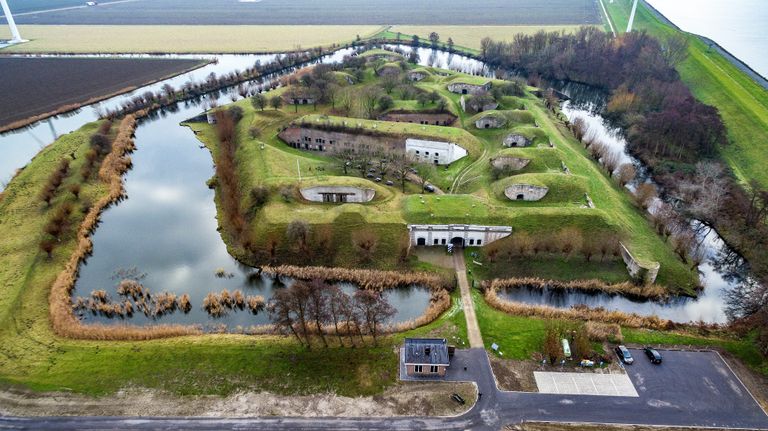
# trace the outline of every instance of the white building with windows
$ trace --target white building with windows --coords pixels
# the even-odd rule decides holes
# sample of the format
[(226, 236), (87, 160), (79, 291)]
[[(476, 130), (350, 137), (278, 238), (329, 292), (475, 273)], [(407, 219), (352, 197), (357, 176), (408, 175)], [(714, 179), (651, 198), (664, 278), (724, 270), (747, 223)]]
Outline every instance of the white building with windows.
[(475, 246), (483, 246), (512, 234), (512, 227), (508, 226), (491, 226), (460, 224), (451, 224), (443, 225), (435, 224), (433, 225), (408, 225), (410, 241), (411, 246), (446, 246), (449, 244), (460, 247)]
[(426, 163), (430, 163), (438, 165), (448, 165), (464, 157), (468, 154), (464, 148), (454, 143), (408, 138), (405, 144), (406, 148), (406, 152), (410, 157), (419, 162)]

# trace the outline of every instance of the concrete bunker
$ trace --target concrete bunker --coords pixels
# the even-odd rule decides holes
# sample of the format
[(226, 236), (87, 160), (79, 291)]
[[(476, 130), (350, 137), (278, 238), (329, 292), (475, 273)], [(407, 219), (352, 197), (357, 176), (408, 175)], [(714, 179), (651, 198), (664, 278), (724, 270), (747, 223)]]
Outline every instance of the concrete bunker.
[(504, 192), (505, 196), (510, 200), (537, 201), (545, 197), (549, 190), (547, 187), (528, 184), (514, 184), (507, 187)]
[(300, 190), (302, 197), (307, 200), (313, 202), (336, 203), (363, 203), (371, 201), (375, 195), (375, 191), (372, 189), (349, 186), (316, 186), (314, 187), (304, 188)]
[(497, 169), (510, 169), (514, 171), (518, 171), (524, 169), (531, 161), (531, 159), (515, 157), (505, 156), (499, 156), (501, 157), (492, 158), (490, 162), (493, 167)]
[(481, 129), (495, 129), (504, 127), (506, 124), (506, 119), (501, 115), (486, 114), (482, 116), (475, 121), (476, 128)]
[(503, 139), (503, 145), (507, 147), (526, 147), (531, 145), (532, 141), (528, 138), (521, 134), (516, 133), (512, 133), (508, 135)]
[(445, 225), (437, 224), (432, 225), (408, 225), (410, 241), (410, 246), (441, 246), (445, 247), (449, 244), (460, 247), (483, 246), (508, 236), (512, 233), (512, 227), (506, 226), (491, 226), (459, 224), (449, 224)]

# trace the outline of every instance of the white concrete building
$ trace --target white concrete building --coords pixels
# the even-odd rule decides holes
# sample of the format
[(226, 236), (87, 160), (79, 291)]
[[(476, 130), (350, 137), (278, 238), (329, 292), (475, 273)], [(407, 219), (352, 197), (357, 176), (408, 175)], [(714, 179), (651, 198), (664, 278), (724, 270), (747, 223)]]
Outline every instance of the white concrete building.
[(375, 195), (375, 191), (372, 189), (347, 186), (317, 186), (301, 189), (300, 192), (303, 198), (309, 201), (315, 202), (336, 203), (362, 203), (371, 201)]
[(492, 226), (457, 224), (453, 224), (443, 225), (435, 224), (433, 225), (408, 225), (410, 241), (411, 246), (445, 246), (449, 244), (462, 247), (469, 246), (482, 246), (511, 235), (512, 231), (512, 227), (506, 226)]
[(418, 162), (427, 163), (432, 163), (438, 165), (448, 165), (466, 156), (467, 152), (464, 148), (454, 143), (408, 138), (406, 141), (406, 153)]

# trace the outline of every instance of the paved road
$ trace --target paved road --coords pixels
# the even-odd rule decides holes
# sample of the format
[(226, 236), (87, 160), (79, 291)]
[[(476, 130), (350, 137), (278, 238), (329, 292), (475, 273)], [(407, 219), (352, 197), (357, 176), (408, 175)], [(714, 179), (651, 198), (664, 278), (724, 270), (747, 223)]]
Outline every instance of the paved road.
[[(52, 430), (137, 429), (141, 430), (216, 429), (242, 430), (248, 429), (301, 430), (317, 429), (354, 430), (497, 430), (507, 424), (528, 420), (571, 422), (626, 423), (651, 425), (719, 427), (733, 429), (768, 429), (768, 418), (719, 356), (713, 352), (663, 352), (665, 360), (663, 366), (652, 366), (639, 351), (633, 351), (637, 362), (629, 368), (629, 374), (638, 390), (640, 397), (625, 397), (547, 394), (497, 391), (485, 350), (476, 348), (460, 352), (461, 371), (454, 375), (456, 379), (470, 379), (475, 381), (482, 396), (469, 412), (461, 416), (449, 418), (273, 418), (224, 419), (204, 418), (116, 418), (112, 417), (0, 418), (0, 429), (48, 429)], [(465, 375), (462, 369), (465, 363), (469, 366)]]
[(470, 347), (475, 348), (482, 348), (484, 347), (475, 312), (470, 289), (466, 273), (466, 267), (462, 248), (457, 248), (453, 255), (454, 266), (456, 271), (457, 279), (461, 293), (462, 304), (467, 324), (467, 330)]

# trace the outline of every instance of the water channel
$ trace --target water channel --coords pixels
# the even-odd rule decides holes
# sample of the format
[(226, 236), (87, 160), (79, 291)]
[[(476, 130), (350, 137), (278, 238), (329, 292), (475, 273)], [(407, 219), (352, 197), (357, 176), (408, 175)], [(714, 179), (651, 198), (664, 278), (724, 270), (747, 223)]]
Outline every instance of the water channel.
[[(239, 98), (234, 92), (223, 91), (200, 101), (180, 103), (177, 110), (166, 111), (142, 121), (136, 132), (137, 151), (132, 155), (134, 167), (125, 177), (128, 199), (106, 211), (94, 236), (94, 253), (82, 268), (74, 296), (87, 296), (92, 289), (114, 290), (113, 274), (118, 270), (132, 268), (147, 274), (143, 284), (153, 292), (189, 293), (194, 309), (188, 314), (177, 313), (162, 317), (162, 322), (219, 324), (247, 326), (266, 322), (265, 314), (253, 316), (243, 311), (213, 320), (199, 307), (206, 292), (241, 289), (245, 295), (261, 295), (268, 299), (275, 285), (271, 279), (253, 275), (253, 269), (238, 264), (227, 252), (218, 232), (212, 191), (204, 183), (214, 174), (210, 155), (200, 144), (191, 131), (178, 123), (201, 113), (206, 105), (215, 100), (220, 104), (229, 103), (232, 97)], [(712, 229), (702, 238), (707, 258), (699, 269), (704, 290), (698, 299), (677, 299), (664, 304), (649, 302), (636, 302), (617, 296), (519, 289), (499, 294), (517, 301), (565, 307), (581, 304), (644, 314), (655, 314), (678, 321), (722, 322), (726, 321), (723, 292), (748, 278), (747, 264), (727, 247)], [(74, 130), (97, 118), (95, 107), (85, 107), (73, 113), (46, 120), (16, 132), (0, 135), (0, 147), (4, 155), (0, 162), (0, 178), (9, 178), (14, 170), (26, 164), (41, 147), (53, 141), (57, 135)], [(272, 60), (274, 55), (213, 55), (196, 57), (217, 58), (219, 62), (102, 102), (101, 107), (114, 107), (136, 94), (159, 89), (167, 83), (177, 87), (191, 80), (200, 81), (211, 73), (221, 74), (250, 67), (258, 60), (264, 63)], [(626, 143), (619, 132), (607, 125), (600, 116), (599, 96), (587, 91), (566, 91), (572, 99), (563, 106), (564, 113), (571, 119), (581, 115), (590, 123), (592, 133), (599, 134), (628, 160), (639, 163), (626, 154)], [(445, 68), (478, 75), (493, 76), (492, 69), (480, 61), (459, 55), (417, 47), (421, 65)], [(395, 321), (407, 320), (419, 315), (429, 303), (429, 292), (415, 287), (388, 291), (388, 298), (398, 310)], [(325, 62), (339, 61), (352, 50), (341, 50), (321, 60)], [(135, 315), (130, 321), (137, 324), (152, 322), (142, 315)], [(105, 318), (84, 314), (85, 321), (100, 320)], [(233, 276), (216, 277), (218, 268)], [(400, 46), (407, 54), (413, 47)]]

